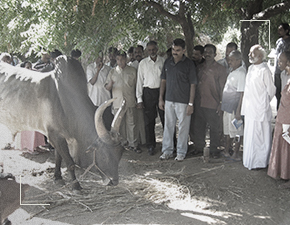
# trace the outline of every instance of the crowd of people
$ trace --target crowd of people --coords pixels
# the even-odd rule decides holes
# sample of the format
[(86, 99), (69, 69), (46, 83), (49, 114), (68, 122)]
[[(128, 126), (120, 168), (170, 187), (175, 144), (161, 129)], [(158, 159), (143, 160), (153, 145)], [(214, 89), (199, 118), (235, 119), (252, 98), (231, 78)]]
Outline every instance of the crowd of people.
[[(122, 145), (133, 152), (142, 153), (140, 145), (146, 145), (149, 155), (156, 154), (156, 138), (155, 131), (156, 119), (159, 115), (163, 128), (163, 139), (160, 160), (167, 160), (174, 157), (178, 161), (183, 161), (188, 153), (188, 144), (190, 139), (193, 143), (194, 147), (190, 154), (202, 154), (205, 148), (209, 148), (210, 154), (212, 158), (224, 157), (228, 160), (237, 161), (243, 161), (243, 165), (250, 170), (268, 167), (268, 176), (290, 180), (290, 139), (288, 134), (290, 126), (290, 50), (289, 25), (282, 23), (277, 30), (280, 35), (276, 48), (277, 57), (275, 72), (273, 76), (266, 62), (266, 52), (262, 46), (257, 44), (251, 47), (249, 54), (249, 60), (251, 64), (248, 69), (242, 58), (242, 54), (235, 43), (231, 42), (226, 47), (225, 58), (216, 61), (217, 50), (214, 44), (198, 45), (194, 47), (192, 56), (186, 56), (185, 40), (178, 38), (174, 40), (171, 47), (167, 52), (167, 58), (161, 57), (158, 53), (158, 43), (152, 40), (148, 42), (145, 49), (140, 45), (130, 47), (127, 53), (114, 47), (110, 47), (108, 51), (108, 63), (102, 51), (98, 53), (93, 63), (89, 64), (86, 69), (88, 88), (88, 94), (93, 103), (97, 107), (110, 98), (116, 98), (111, 107), (104, 112), (107, 116), (106, 127), (110, 130), (110, 124), (114, 114), (125, 104), (125, 114), (120, 129), (120, 134), (122, 138)], [(62, 53), (55, 49), (55, 52), (43, 54), (41, 59), (33, 65), (29, 62), (25, 62), (20, 66), (43, 72), (54, 70), (54, 59)], [(270, 103), (275, 94), (277, 99), (277, 107), (278, 111), (273, 139), (271, 127), (272, 112)], [(80, 50), (73, 50), (71, 56), (77, 59), (81, 56)], [(1, 55), (1, 61), (10, 63), (9, 55)], [(210, 145), (206, 146), (206, 134), (209, 130)], [(283, 187), (290, 188), (290, 182), (286, 182)], [(239, 150), (243, 144), (243, 155)]]
[[(149, 41), (146, 46), (147, 57), (143, 58), (144, 54), (143, 46), (130, 47), (127, 53), (112, 48), (109, 55), (110, 62), (108, 64), (111, 68), (106, 74), (107, 79), (99, 79), (99, 88), (104, 93), (110, 92), (112, 97), (119, 99), (112, 105), (114, 114), (120, 107), (124, 99), (126, 103), (126, 113), (121, 134), (124, 146), (137, 153), (141, 152), (139, 145), (144, 143), (141, 136), (144, 136), (149, 155), (154, 155), (156, 151), (155, 122), (158, 115), (163, 127), (163, 139), (160, 160), (174, 159), (182, 162), (188, 153), (188, 141), (192, 140), (194, 147), (190, 154), (202, 154), (206, 144), (206, 133), (209, 129), (210, 143), (208, 147), (212, 158), (224, 157), (229, 160), (238, 161), (243, 161), (243, 165), (250, 170), (255, 169), (266, 168), (270, 162), (268, 174), (275, 178), (290, 179), (290, 157), (288, 151), (290, 146), (286, 139), (290, 127), (289, 116), (289, 108), (290, 76), (289, 27), (282, 23), (278, 29), (281, 37), (277, 42), (277, 60), (275, 74), (272, 74), (266, 62), (266, 52), (261, 45), (253, 45), (249, 53), (250, 68), (246, 67), (241, 54), (236, 44), (232, 42), (227, 44), (225, 58), (218, 61), (214, 60), (217, 54), (216, 46), (210, 44), (194, 46), (192, 58), (185, 55), (186, 50), (185, 41), (181, 39), (175, 39), (167, 53), (167, 58), (159, 57), (157, 41)], [(280, 87), (282, 91), (281, 104), (278, 100), (277, 106), (278, 110), (274, 136), (272, 145), (272, 132), (271, 128), (272, 112), (270, 103)], [(92, 85), (92, 75), (89, 77), (89, 66), (87, 69), (88, 83)], [(290, 183), (285, 183), (284, 187), (290, 187)], [(243, 144), (243, 155), (240, 149)], [(278, 67), (281, 72), (277, 76)], [(94, 76), (100, 76), (97, 71)], [(223, 138), (224, 143), (220, 144)]]

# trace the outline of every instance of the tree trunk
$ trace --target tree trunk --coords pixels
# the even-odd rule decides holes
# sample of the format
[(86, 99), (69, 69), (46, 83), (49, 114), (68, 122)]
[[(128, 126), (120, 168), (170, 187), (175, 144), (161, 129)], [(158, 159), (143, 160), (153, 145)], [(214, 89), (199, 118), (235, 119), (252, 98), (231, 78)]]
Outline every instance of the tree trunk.
[(181, 24), (184, 34), (185, 41), (186, 45), (187, 53), (188, 58), (192, 59), (194, 44), (193, 42), (195, 34), (194, 27), (191, 19), (191, 15), (189, 11), (187, 15), (187, 16), (182, 18), (182, 20)]
[(157, 9), (160, 14), (167, 17), (180, 24), (182, 28), (184, 34), (185, 44), (186, 42), (187, 56), (191, 59), (192, 59), (193, 51), (193, 46), (194, 48), (193, 42), (195, 34), (194, 27), (191, 18), (191, 13), (186, 11), (186, 5), (184, 1), (183, 0), (179, 0), (180, 4), (179, 9), (179, 13), (176, 15), (172, 14), (166, 10), (165, 9), (162, 4), (156, 2), (151, 0), (146, 0), (144, 3)]
[(194, 34), (191, 30), (189, 25), (186, 20), (184, 23), (181, 23), (182, 28), (184, 33), (185, 43), (186, 43), (187, 57), (191, 59), (192, 59), (193, 51), (194, 43), (193, 45)]
[(258, 29), (261, 24), (260, 22), (253, 22), (243, 21), (241, 27), (241, 32), (242, 36), (241, 43), (241, 50), (244, 62), (248, 68), (250, 64), (249, 62), (249, 58), (248, 55), (251, 47), (256, 44), (258, 44), (259, 38), (259, 36)]

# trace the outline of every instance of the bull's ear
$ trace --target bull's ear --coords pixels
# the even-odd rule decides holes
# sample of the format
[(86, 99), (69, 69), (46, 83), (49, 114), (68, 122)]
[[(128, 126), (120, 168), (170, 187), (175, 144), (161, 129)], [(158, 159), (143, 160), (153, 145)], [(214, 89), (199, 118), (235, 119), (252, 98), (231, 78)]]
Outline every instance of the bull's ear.
[(125, 106), (125, 101), (124, 99), (121, 106), (115, 115), (111, 125), (111, 132), (115, 133), (119, 133), (120, 126), (125, 113), (126, 113)]
[(95, 113), (95, 128), (97, 132), (98, 136), (102, 141), (106, 143), (110, 143), (112, 142), (111, 137), (105, 126), (103, 121), (103, 117), (102, 116), (105, 110), (115, 99), (111, 99), (107, 101), (106, 101), (99, 106)]

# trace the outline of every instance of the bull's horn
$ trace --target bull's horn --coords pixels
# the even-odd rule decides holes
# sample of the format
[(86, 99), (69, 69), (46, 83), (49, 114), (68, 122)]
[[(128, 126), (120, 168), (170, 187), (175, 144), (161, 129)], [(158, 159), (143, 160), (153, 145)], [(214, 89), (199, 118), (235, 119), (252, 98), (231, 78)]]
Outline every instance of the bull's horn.
[(124, 115), (126, 111), (124, 109), (125, 105), (125, 101), (124, 99), (121, 106), (114, 117), (113, 121), (111, 125), (111, 132), (119, 133), (119, 129)]
[(106, 101), (99, 106), (95, 113), (95, 127), (98, 135), (100, 139), (101, 139), (105, 142), (108, 143), (112, 142), (111, 137), (105, 126), (103, 122), (103, 118), (102, 117), (103, 113), (105, 110), (116, 98), (112, 99), (111, 99), (107, 101)]

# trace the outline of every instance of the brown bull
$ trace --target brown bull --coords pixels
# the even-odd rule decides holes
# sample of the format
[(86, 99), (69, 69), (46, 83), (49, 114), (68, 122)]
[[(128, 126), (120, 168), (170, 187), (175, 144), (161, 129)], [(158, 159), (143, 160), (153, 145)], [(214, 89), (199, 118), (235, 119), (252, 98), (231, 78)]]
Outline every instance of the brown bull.
[[(87, 86), (85, 73), (81, 65), (78, 61), (66, 56), (59, 56), (56, 61), (56, 66), (55, 70), (47, 73), (41, 73), (11, 66), (5, 63), (0, 63), (0, 122), (9, 127), (13, 134), (25, 130), (31, 130), (38, 131), (47, 136), (50, 142), (56, 150), (56, 157), (55, 180), (62, 180), (60, 168), (62, 159), (64, 159), (70, 176), (73, 181), (73, 189), (82, 189), (76, 180), (75, 171), (75, 163), (84, 168), (88, 167), (93, 161), (93, 156), (96, 164), (101, 173), (105, 184), (118, 185), (118, 165), (122, 154), (123, 148), (120, 144), (118, 136), (118, 131), (122, 115), (122, 111), (115, 120), (115, 125), (109, 133), (103, 124), (102, 115), (106, 107), (110, 105), (113, 100), (108, 101), (98, 108), (96, 112), (93, 104), (87, 94)], [(91, 152), (87, 150), (91, 148)]]

